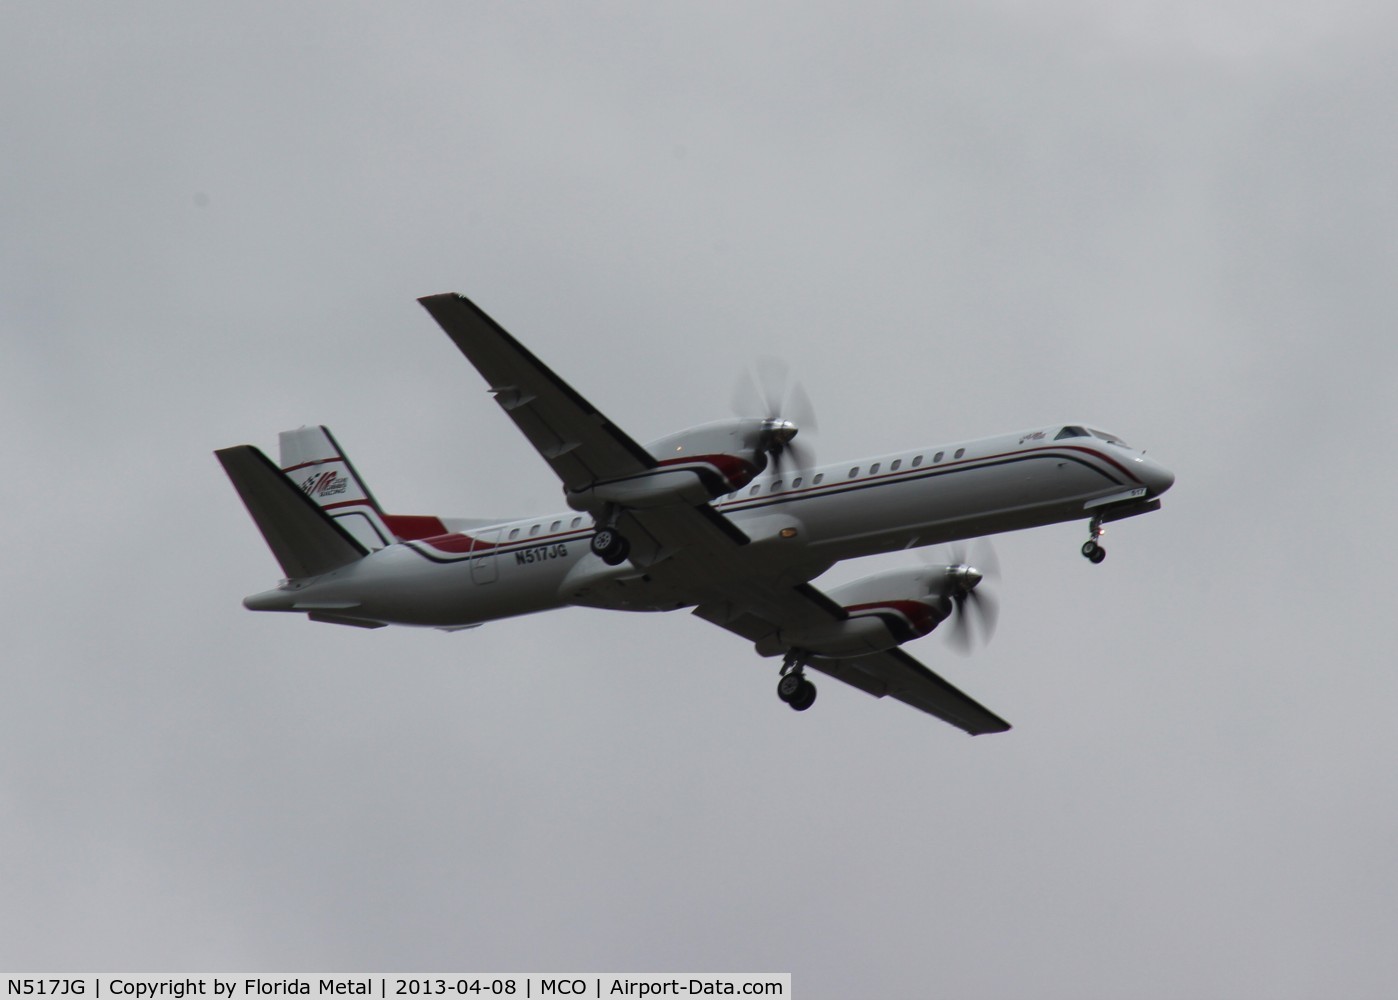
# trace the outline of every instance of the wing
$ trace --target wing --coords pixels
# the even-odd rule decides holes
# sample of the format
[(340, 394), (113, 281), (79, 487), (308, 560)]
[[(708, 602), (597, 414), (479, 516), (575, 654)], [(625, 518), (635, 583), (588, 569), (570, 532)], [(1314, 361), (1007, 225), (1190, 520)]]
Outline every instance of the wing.
[(639, 474), (656, 466), (656, 461), (644, 448), (631, 439), (466, 297), (448, 293), (418, 299), (488, 383), (498, 403), (553, 469), (568, 490), (580, 491), (595, 484)]
[[(805, 581), (810, 574), (771, 547), (785, 523), (748, 528), (758, 533), (752, 538), (711, 505), (673, 505), (623, 511), (618, 525), (631, 544), (630, 561), (654, 581), (695, 606), (695, 614), (755, 642), (778, 631), (821, 625), (847, 617), (843, 608)], [(440, 294), (419, 300), (487, 381), (497, 401), (553, 469), (567, 489), (580, 492), (595, 484), (636, 475), (656, 467), (656, 460), (468, 299), (455, 294)], [(899, 649), (852, 659), (814, 659), (809, 666), (876, 696), (891, 696), (973, 734), (1005, 731), (1009, 725)]]
[[(581, 492), (594, 485), (639, 474), (658, 466), (652, 456), (466, 297), (450, 292), (418, 299), (486, 380), (497, 401), (570, 491)], [(730, 546), (747, 544), (748, 538), (712, 507), (706, 506), (624, 512), (619, 526), (632, 545), (632, 562), (645, 567), (672, 559), (684, 551), (699, 552), (720, 538)]]
[(972, 735), (1006, 732), (1011, 728), (1010, 724), (955, 687), (903, 650), (896, 648), (852, 659), (817, 658), (810, 663), (811, 667), (878, 697), (889, 696), (930, 714)]
[[(974, 736), (1010, 730), (1011, 725), (900, 649), (893, 649), (852, 658), (813, 657), (808, 666), (877, 697), (891, 697), (936, 717)], [(781, 629), (832, 621), (845, 616), (844, 609), (814, 587), (807, 584), (783, 591), (764, 593), (756, 589), (743, 600), (700, 605), (694, 614), (755, 642)]]

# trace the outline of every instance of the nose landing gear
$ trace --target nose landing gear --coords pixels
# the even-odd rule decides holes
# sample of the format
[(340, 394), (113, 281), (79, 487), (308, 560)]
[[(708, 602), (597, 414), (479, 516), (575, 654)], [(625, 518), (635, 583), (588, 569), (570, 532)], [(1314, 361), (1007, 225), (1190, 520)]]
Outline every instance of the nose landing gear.
[(815, 685), (804, 677), (804, 660), (800, 653), (793, 651), (786, 656), (777, 688), (778, 698), (789, 705), (794, 710), (800, 712), (810, 708), (816, 699), (817, 691)]
[(1098, 540), (1104, 532), (1100, 515), (1092, 518), (1090, 524), (1090, 539), (1083, 544), (1080, 550), (1083, 556), (1094, 564), (1100, 564), (1106, 557), (1106, 549), (1100, 545)]

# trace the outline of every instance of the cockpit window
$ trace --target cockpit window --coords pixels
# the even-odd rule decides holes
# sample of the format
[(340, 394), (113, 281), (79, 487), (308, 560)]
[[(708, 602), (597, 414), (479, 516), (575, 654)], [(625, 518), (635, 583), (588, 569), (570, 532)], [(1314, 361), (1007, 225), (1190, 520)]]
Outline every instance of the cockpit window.
[(1078, 437), (1086, 437), (1090, 436), (1087, 430), (1081, 426), (1069, 425), (1061, 429), (1057, 434), (1054, 439), (1059, 440)]
[(1094, 429), (1090, 433), (1094, 436), (1111, 444), (1123, 447), (1130, 447), (1125, 441), (1114, 435), (1098, 430)]

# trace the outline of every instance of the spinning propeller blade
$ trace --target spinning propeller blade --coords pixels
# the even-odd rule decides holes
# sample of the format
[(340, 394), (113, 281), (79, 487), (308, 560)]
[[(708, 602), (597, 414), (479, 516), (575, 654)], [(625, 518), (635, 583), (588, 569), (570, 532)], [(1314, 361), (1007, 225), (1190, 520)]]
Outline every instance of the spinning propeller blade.
[(975, 539), (975, 566), (964, 545), (952, 547), (948, 573), (956, 587), (952, 598), (954, 607), (948, 641), (954, 650), (964, 654), (970, 653), (978, 638), (982, 644), (988, 643), (994, 632), (999, 617), (999, 601), (981, 586), (985, 578), (998, 578), (1000, 574), (999, 562), (993, 547), (987, 539)]
[(812, 433), (817, 427), (813, 406), (803, 387), (791, 380), (789, 366), (778, 359), (764, 356), (757, 361), (755, 378), (752, 371), (745, 372), (740, 378), (733, 397), (733, 409), (738, 416), (760, 418), (765, 424), (755, 449), (758, 461), (771, 460), (778, 472), (784, 467), (805, 469), (815, 464), (814, 455), (808, 447), (796, 444), (793, 440), (802, 429)]

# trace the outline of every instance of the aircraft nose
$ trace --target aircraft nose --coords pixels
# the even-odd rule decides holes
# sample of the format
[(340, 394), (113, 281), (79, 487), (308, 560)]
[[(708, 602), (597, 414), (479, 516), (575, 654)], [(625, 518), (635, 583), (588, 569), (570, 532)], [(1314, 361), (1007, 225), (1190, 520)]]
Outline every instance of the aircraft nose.
[(1142, 458), (1140, 467), (1136, 470), (1148, 488), (1150, 496), (1157, 496), (1169, 490), (1174, 483), (1175, 477), (1173, 473), (1162, 465), (1148, 458)]

